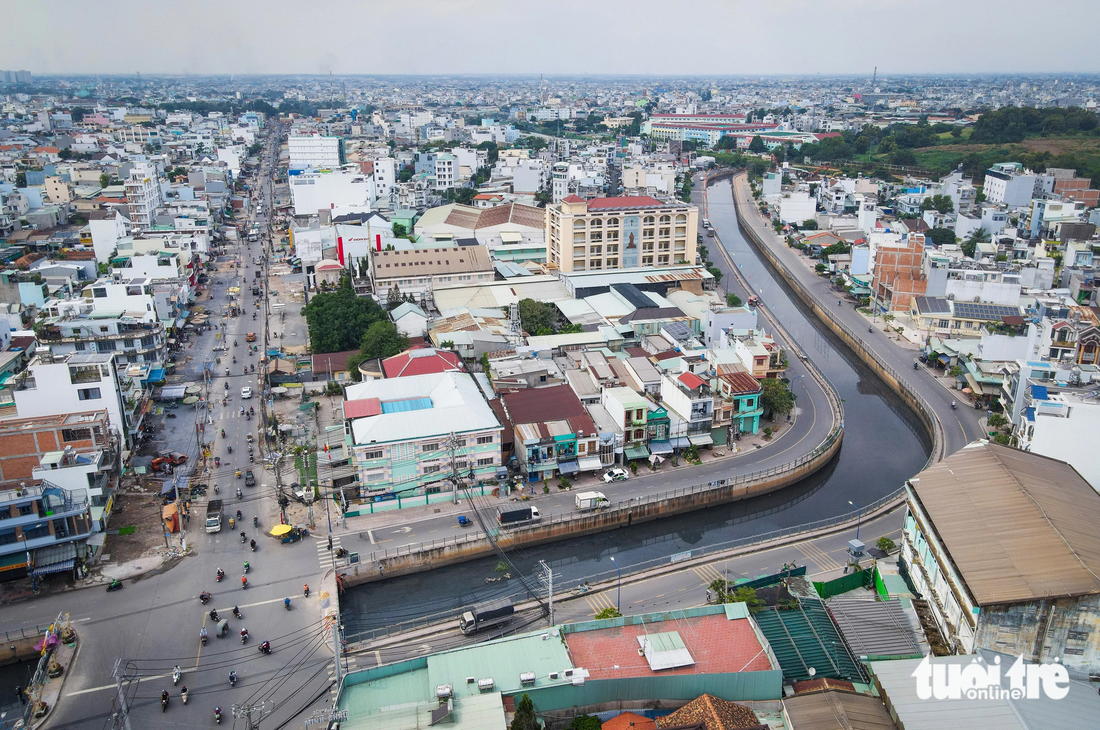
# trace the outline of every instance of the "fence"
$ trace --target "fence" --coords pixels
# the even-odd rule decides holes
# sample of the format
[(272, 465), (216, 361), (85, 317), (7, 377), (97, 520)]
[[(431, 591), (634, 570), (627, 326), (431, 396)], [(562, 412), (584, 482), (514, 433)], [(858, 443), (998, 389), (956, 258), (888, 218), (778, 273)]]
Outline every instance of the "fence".
[(826, 582), (813, 582), (815, 590), (822, 599), (827, 599), (859, 588), (870, 587), (874, 581), (874, 570), (860, 570)]
[[(904, 499), (905, 491), (903, 487), (857, 510), (812, 522), (775, 530), (765, 533), (739, 538), (685, 551), (681, 551), (628, 566), (620, 566), (622, 576), (629, 576), (666, 566), (733, 550), (741, 550), (755, 546), (808, 534), (844, 524), (850, 524), (861, 518), (865, 520), (879, 510), (889, 506), (898, 504)], [(419, 617), (415, 619), (374, 629), (345, 634), (350, 643), (375, 640), (416, 628), (449, 620), (457, 620), (462, 608), (454, 608)], [(617, 570), (608, 570), (570, 579), (555, 580), (556, 596), (579, 595), (581, 585), (598, 583), (618, 578)], [(524, 590), (508, 595), (515, 601), (535, 598), (529, 591)], [(484, 533), (468, 533), (467, 541), (484, 538)]]

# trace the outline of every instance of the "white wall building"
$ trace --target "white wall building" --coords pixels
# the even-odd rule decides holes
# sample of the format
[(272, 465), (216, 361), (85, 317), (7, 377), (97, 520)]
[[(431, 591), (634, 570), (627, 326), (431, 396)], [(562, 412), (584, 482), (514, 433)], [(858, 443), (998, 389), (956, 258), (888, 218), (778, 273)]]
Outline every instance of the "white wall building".
[(107, 217), (90, 219), (88, 224), (92, 239), (92, 245), (97, 261), (102, 262), (107, 262), (117, 247), (120, 239), (128, 235), (129, 221), (117, 210)]
[(387, 202), (390, 201), (392, 192), (396, 183), (397, 171), (397, 161), (392, 158), (381, 158), (373, 161), (373, 178), (374, 182), (376, 199)]
[(321, 209), (331, 210), (333, 217), (351, 213), (366, 213), (371, 211), (370, 204), (374, 197), (374, 179), (350, 167), (344, 170), (324, 171), (311, 170), (288, 176), (295, 215), (314, 215)]
[(316, 133), (298, 133), (288, 136), (289, 168), (293, 170), (311, 169), (327, 169), (338, 168), (343, 164), (342, 141), (339, 137), (323, 135)]
[(157, 172), (154, 166), (148, 163), (139, 163), (132, 168), (128, 178), (125, 183), (126, 194), (129, 211), (129, 219), (133, 225), (139, 228), (147, 228), (153, 225), (156, 212), (163, 204), (163, 200)]
[(783, 197), (780, 202), (780, 218), (784, 224), (800, 224), (807, 220), (814, 219), (816, 214), (816, 200), (806, 192), (793, 192)]

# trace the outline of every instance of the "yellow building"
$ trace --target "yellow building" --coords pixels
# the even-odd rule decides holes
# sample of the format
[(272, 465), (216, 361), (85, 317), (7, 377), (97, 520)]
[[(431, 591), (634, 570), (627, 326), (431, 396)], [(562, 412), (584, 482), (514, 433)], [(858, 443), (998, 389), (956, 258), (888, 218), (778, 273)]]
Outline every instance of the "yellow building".
[(549, 263), (564, 272), (625, 269), (643, 266), (666, 266), (685, 262), (694, 265), (696, 257), (698, 226), (698, 208), (686, 203), (664, 203), (652, 197), (642, 196), (597, 198), (587, 201), (572, 194), (557, 204), (548, 207), (546, 235)]

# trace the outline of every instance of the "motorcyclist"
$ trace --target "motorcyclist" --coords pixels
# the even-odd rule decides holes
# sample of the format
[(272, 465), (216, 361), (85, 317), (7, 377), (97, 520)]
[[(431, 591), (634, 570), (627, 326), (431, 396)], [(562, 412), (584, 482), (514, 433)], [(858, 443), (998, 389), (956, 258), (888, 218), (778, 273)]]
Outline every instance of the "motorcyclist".
[(167, 689), (162, 691), (161, 700), (162, 705), (167, 705), (169, 701), (169, 693)]
[(243, 618), (238, 606), (234, 606), (232, 610), (233, 615), (237, 618), (239, 619)]
[(250, 565), (249, 561), (244, 561), (244, 568), (246, 575), (250, 570)]
[(205, 627), (200, 629), (200, 641), (205, 645), (207, 641), (208, 637), (208, 633)]
[[(236, 512), (236, 518), (239, 522), (242, 518), (242, 512), (239, 508)], [(238, 488), (238, 495), (240, 494), (240, 490)], [(242, 535), (244, 534), (242, 530)]]
[(233, 449), (232, 445), (227, 445), (227, 452), (231, 454)]
[(187, 704), (188, 694), (188, 690), (186, 686), (183, 686), (181, 692), (181, 697), (183, 704)]
[(284, 598), (284, 606), (288, 611), (289, 609), (291, 604), (291, 600), (288, 596), (287, 598)]
[(256, 547), (256, 543), (254, 539), (250, 541), (250, 547), (252, 551), (255, 551)]
[(260, 651), (266, 654), (270, 653), (270, 642), (264, 640), (260, 646)]
[(303, 589), (304, 594), (307, 598), (309, 594), (309, 588), (308, 584), (304, 584)]
[(229, 676), (230, 681), (231, 685), (235, 685), (237, 678), (236, 674), (234, 670), (231, 670)]
[(221, 429), (221, 435), (223, 439), (226, 437), (225, 430), (223, 429), (225, 428)]
[(242, 584), (242, 588), (248, 587), (247, 586), (247, 580), (246, 576), (242, 576), (241, 579)]
[(215, 622), (219, 622), (219, 615), (216, 609), (212, 609), (209, 613), (211, 620)]
[(253, 521), (254, 527), (258, 527), (258, 516), (254, 516)]
[(247, 628), (242, 628), (240, 631), (240, 635), (242, 639), (242, 644), (249, 637), (249, 633)]

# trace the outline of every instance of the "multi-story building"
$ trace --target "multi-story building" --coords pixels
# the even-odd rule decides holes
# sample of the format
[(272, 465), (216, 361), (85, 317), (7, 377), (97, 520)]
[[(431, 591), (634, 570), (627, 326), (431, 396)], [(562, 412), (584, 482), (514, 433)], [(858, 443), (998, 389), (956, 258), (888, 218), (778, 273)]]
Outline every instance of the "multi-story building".
[(392, 207), (393, 203), (391, 199), (396, 182), (397, 174), (397, 164), (394, 158), (381, 158), (373, 161), (373, 175), (376, 199), (388, 207)]
[(596, 198), (586, 201), (574, 194), (547, 208), (546, 235), (549, 263), (563, 272), (624, 269), (642, 266), (666, 266), (679, 263), (695, 263), (697, 250), (698, 207), (684, 203), (664, 203), (648, 196)]
[(365, 496), (388, 493), (403, 497), (449, 491), (453, 457), (460, 480), (477, 482), (494, 480), (501, 461), (501, 436), (503, 428), (471, 375), (455, 372), (444, 372), (359, 383), (347, 388), (344, 409), (346, 445), (359, 476), (361, 494)]
[[(97, 410), (26, 418), (15, 416), (0, 419), (0, 489), (13, 488), (21, 482), (34, 480), (34, 471), (42, 465), (42, 455), (74, 449), (79, 455), (88, 452), (117, 452), (118, 441), (112, 438), (107, 410)], [(79, 486), (88, 487), (92, 485), (85, 484)]]
[(38, 337), (41, 344), (47, 346), (54, 355), (65, 355), (73, 353), (114, 353), (118, 364), (140, 363), (153, 364), (165, 362), (166, 340), (164, 327), (160, 321), (143, 321), (126, 315), (109, 317), (95, 316), (92, 311), (86, 316), (48, 317), (40, 322)]
[(25, 569), (27, 574), (37, 576), (72, 569), (83, 553), (76, 544), (85, 540), (94, 530), (94, 522), (90, 513), (90, 504), (86, 490), (72, 491), (44, 481), (40, 484), (0, 492), (0, 572)]
[(928, 468), (906, 483), (906, 513), (899, 560), (952, 653), (972, 654), (983, 648), (1037, 663), (1059, 662), (1075, 677), (1083, 679), (1100, 671), (1100, 636), (1095, 628), (1100, 618), (1100, 568), (1096, 557), (1100, 552), (1100, 539), (1094, 527), (1100, 520), (1100, 494), (1068, 463), (999, 445), (977, 441)]
[(1091, 178), (1081, 178), (1076, 176), (1076, 171), (1071, 169), (1055, 168), (1047, 168), (1047, 174), (1054, 176), (1053, 192), (1069, 200), (1079, 202), (1090, 208), (1097, 206), (1100, 201), (1100, 190), (1091, 189)]
[(411, 294), (418, 300), (423, 300), (426, 295), (438, 288), (464, 286), (492, 282), (495, 278), (495, 270), (487, 248), (483, 246), (463, 246), (459, 247), (412, 249), (373, 252), (371, 256), (371, 278), (373, 290), (383, 304), (387, 303), (388, 292), (396, 286), (402, 294)]
[(599, 454), (599, 437), (596, 427), (581, 401), (569, 385), (564, 384), (514, 392), (502, 396), (505, 410), (513, 425), (515, 440), (514, 448), (520, 470), (532, 482), (589, 471), (597, 471), (603, 467)]
[(129, 213), (128, 218), (132, 225), (140, 229), (147, 229), (154, 225), (157, 210), (163, 205), (163, 200), (157, 172), (153, 165), (146, 163), (139, 163), (130, 170), (129, 176), (125, 182), (126, 197)]
[(684, 372), (666, 372), (662, 374), (661, 393), (662, 402), (670, 412), (670, 419), (675, 415), (675, 422), (672, 429), (672, 436), (690, 439), (690, 443), (697, 446), (710, 445), (713, 422), (714, 394), (706, 380), (687, 370), (685, 365)]
[(289, 169), (293, 170), (312, 169), (333, 169), (338, 168), (346, 162), (343, 139), (336, 136), (323, 135), (317, 132), (301, 133), (292, 133), (288, 138), (289, 164)]
[(129, 366), (122, 370), (116, 370), (114, 353), (76, 353), (57, 357), (48, 352), (40, 352), (17, 377), (10, 381), (18, 414), (24, 418), (82, 412), (92, 409), (107, 410), (109, 429), (127, 446), (133, 446), (135, 435), (139, 432), (147, 398), (141, 381), (149, 375), (148, 367)]
[(758, 379), (742, 366), (723, 365), (719, 367), (716, 383), (714, 414), (714, 428), (729, 428), (729, 436), (736, 438), (740, 434), (757, 434), (763, 410), (760, 400), (762, 387)]
[(647, 420), (649, 411), (653, 406), (646, 398), (629, 387), (612, 387), (603, 389), (601, 404), (612, 420), (617, 430), (623, 435), (624, 461), (647, 458), (649, 454), (647, 447)]
[(1024, 168), (1020, 163), (998, 163), (986, 171), (983, 191), (988, 201), (995, 204), (1002, 204), (1011, 208), (1029, 206), (1033, 198), (1043, 194), (1053, 192), (1054, 186), (1054, 175), (1038, 174)]
[(371, 201), (375, 198), (374, 183), (373, 177), (359, 172), (357, 166), (349, 166), (348, 169), (320, 170), (313, 169), (290, 175), (288, 179), (295, 215), (316, 215), (319, 210), (329, 211), (333, 217), (353, 213), (369, 213)]

